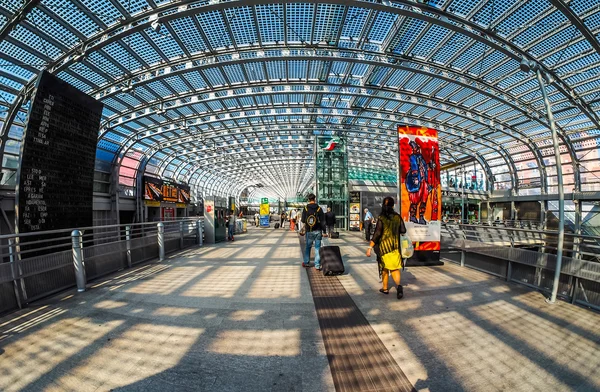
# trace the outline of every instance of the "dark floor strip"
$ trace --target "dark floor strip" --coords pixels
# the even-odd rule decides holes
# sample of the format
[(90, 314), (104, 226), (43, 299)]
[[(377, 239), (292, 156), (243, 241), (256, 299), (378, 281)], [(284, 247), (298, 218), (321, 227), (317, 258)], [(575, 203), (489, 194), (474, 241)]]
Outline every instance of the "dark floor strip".
[[(331, 370), (337, 392), (354, 391), (416, 391), (367, 320), (336, 277), (324, 277), (320, 272), (311, 267), (307, 271), (316, 310)], [(301, 238), (301, 247), (305, 243)]]

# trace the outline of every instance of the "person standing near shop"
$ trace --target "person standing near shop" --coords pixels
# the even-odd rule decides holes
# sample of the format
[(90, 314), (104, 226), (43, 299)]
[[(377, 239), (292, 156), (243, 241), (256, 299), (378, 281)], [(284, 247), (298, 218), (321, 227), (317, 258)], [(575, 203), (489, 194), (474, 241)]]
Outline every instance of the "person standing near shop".
[(235, 231), (236, 219), (235, 215), (233, 211), (230, 211), (230, 213), (228, 221), (228, 240), (233, 241), (234, 241), (234, 235)]
[(364, 211), (365, 215), (364, 216), (363, 222), (363, 226), (365, 230), (365, 238), (367, 242), (369, 242), (371, 238), (371, 226), (374, 219), (373, 215), (371, 213), (368, 209), (369, 208), (365, 208)]
[(331, 207), (327, 207), (327, 212), (325, 215), (326, 231), (329, 237), (331, 237), (331, 236), (334, 231), (336, 221), (336, 217), (334, 213), (331, 209)]

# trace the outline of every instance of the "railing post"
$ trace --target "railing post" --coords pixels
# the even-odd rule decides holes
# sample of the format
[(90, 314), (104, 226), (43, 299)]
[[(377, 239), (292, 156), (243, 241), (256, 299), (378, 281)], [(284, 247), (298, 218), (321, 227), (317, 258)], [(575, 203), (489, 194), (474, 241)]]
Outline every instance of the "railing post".
[(508, 262), (507, 271), (506, 281), (509, 282), (511, 281), (512, 277), (512, 270), (513, 266), (512, 265), (512, 261), (509, 260)]
[(128, 224), (125, 228), (126, 240), (126, 253), (128, 269), (132, 267), (131, 250), (131, 228)]
[(184, 222), (182, 221), (180, 222), (179, 223), (180, 241), (180, 249), (183, 249), (184, 247)]
[(24, 280), (20, 279), (21, 273), (20, 269), (17, 265), (18, 258), (14, 256), (14, 252), (13, 248), (14, 240), (11, 238), (8, 239), (8, 244), (9, 258), (11, 266), (11, 271), (13, 282), (15, 295), (19, 309), (23, 309), (23, 304), (25, 297), (23, 290), (21, 288)]
[(461, 228), (459, 224), (459, 228), (462, 232), (463, 236), (463, 243), (461, 247), (461, 256), (460, 263), (461, 267), (464, 267), (465, 265), (465, 261), (466, 255), (465, 251), (466, 241), (466, 237), (467, 239), (466, 233), (464, 227)]
[(574, 281), (575, 281), (573, 288), (571, 300), (571, 304), (575, 304), (577, 298), (579, 286), (579, 278), (575, 277)]
[(197, 243), (200, 248), (203, 244), (203, 239), (202, 222), (199, 218), (196, 222), (196, 229)]
[(82, 292), (86, 291), (86, 277), (85, 266), (83, 258), (82, 245), (82, 232), (78, 230), (74, 230), (71, 234), (72, 240), (72, 246), (73, 260), (76, 280), (78, 292)]
[(165, 256), (164, 239), (164, 224), (160, 221), (157, 225), (157, 237), (159, 252), (159, 261), (163, 261)]

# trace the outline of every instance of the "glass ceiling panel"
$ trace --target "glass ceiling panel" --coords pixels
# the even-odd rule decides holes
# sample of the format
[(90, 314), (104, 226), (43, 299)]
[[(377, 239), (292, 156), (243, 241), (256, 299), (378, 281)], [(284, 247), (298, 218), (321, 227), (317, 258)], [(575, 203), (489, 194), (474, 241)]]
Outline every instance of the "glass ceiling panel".
[[(104, 102), (104, 121), (121, 125), (105, 133), (98, 147), (115, 154), (114, 146), (124, 143), (124, 135), (157, 133), (136, 146), (140, 154), (155, 143), (178, 143), (167, 173), (162, 152), (154, 155), (156, 175), (187, 173), (190, 156), (178, 157), (182, 150), (195, 145), (211, 148), (216, 137), (230, 155), (242, 154), (247, 150), (267, 151), (255, 165), (281, 163), (281, 169), (265, 171), (264, 183), (278, 183), (278, 173), (287, 173), (285, 145), (265, 136), (232, 138), (240, 132), (278, 133), (277, 141), (298, 136), (297, 153), (311, 155), (313, 130), (327, 128), (349, 135), (363, 134), (358, 142), (351, 138), (349, 150), (362, 151), (377, 138), (377, 147), (395, 144), (395, 128), (399, 122), (437, 126), (452, 155), (442, 151), (444, 163), (466, 156), (456, 145), (462, 133), (475, 133), (475, 138), (463, 140), (464, 145), (485, 156), (503, 160), (495, 170), (501, 183), (510, 185), (503, 143), (533, 156), (524, 134), (547, 140), (549, 132), (537, 79), (519, 70), (521, 56), (542, 64), (556, 78), (547, 88), (560, 127), (580, 133), (600, 129), (600, 43), (587, 41), (581, 30), (547, 0), (526, 1), (436, 0), (419, 5), (423, 12), (397, 3), (315, 4), (299, 3), (249, 5), (197, 2), (183, 8), (178, 2), (138, 0), (41, 0), (0, 43), (0, 106), (12, 104), (18, 91), (31, 91), (35, 75), (54, 61), (60, 61), (53, 71), (61, 78)], [(572, 0), (568, 5), (592, 34), (598, 35), (600, 12), (585, 0)], [(223, 163), (210, 176), (234, 183), (241, 177)], [(302, 165), (294, 174), (293, 187), (310, 185), (310, 169)], [(14, 2), (0, 3), (0, 26), (20, 7)], [(350, 159), (367, 172), (381, 164)], [(190, 132), (202, 132), (202, 138), (190, 138), (179, 126), (185, 122)], [(431, 22), (440, 18), (453, 29), (422, 20), (426, 16)], [(594, 148), (578, 142), (574, 149)], [(506, 132), (492, 132), (497, 125)], [(194, 176), (204, 175), (203, 170), (196, 170)], [(283, 190), (295, 194), (299, 188)], [(24, 120), (26, 109), (17, 116)]]

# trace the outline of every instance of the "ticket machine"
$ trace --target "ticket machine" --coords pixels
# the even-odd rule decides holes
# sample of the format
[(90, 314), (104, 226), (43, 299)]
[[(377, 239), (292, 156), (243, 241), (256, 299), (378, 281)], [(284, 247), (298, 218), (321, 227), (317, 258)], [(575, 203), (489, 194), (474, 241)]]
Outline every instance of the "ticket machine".
[(227, 211), (227, 199), (222, 197), (214, 196), (209, 196), (204, 199), (204, 219), (205, 241), (207, 243), (216, 243), (225, 241), (227, 229), (226, 225)]

